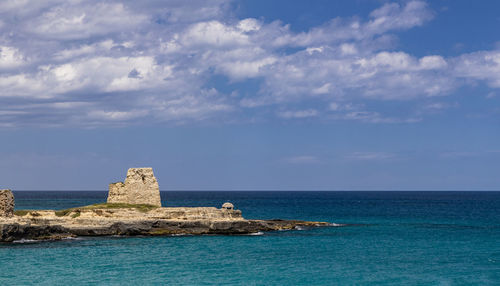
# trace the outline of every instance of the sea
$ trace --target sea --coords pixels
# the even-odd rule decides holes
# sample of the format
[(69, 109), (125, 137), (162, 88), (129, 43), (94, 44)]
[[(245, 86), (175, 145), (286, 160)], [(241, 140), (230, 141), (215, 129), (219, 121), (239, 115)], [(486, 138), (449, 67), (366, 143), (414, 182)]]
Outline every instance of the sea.
[[(219, 207), (228, 200), (249, 219), (296, 219), (331, 222), (334, 226), (259, 233), (252, 235), (218, 235), (151, 237), (88, 237), (57, 241), (22, 241), (0, 244), (0, 285), (274, 285), (500, 285), (500, 192), (448, 192), (344, 191), (332, 192), (320, 191), (169, 191), (161, 193), (163, 206), (210, 206)], [(108, 192), (98, 191), (15, 191), (16, 209), (61, 209), (104, 202)]]

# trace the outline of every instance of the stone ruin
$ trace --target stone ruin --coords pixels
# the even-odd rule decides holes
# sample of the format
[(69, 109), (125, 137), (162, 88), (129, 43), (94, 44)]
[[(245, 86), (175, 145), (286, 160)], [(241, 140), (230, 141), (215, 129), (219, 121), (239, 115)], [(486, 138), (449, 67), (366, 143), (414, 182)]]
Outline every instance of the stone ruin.
[(13, 194), (11, 190), (0, 190), (0, 217), (9, 217), (13, 216), (14, 212), (14, 198)]
[(223, 204), (221, 208), (227, 210), (234, 210), (234, 205), (232, 203), (228, 202), (227, 202)]
[(127, 176), (124, 182), (111, 183), (109, 186), (109, 192), (107, 202), (110, 203), (143, 204), (152, 205), (161, 207), (161, 201), (159, 187), (157, 180), (154, 175), (152, 168), (129, 168), (127, 174)]

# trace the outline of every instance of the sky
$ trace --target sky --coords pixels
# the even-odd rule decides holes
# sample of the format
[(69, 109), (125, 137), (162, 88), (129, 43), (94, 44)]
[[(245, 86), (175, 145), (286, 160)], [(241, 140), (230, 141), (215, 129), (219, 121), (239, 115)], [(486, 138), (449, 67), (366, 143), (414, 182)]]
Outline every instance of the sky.
[(500, 1), (393, 1), (371, 0), (338, 1), (258, 0), (221, 0), (109, 1), (53, 0), (39, 1), (7, 0), (0, 2), (0, 188), (19, 190), (106, 190), (109, 183), (123, 180), (129, 167), (153, 167), (161, 190), (500, 190)]

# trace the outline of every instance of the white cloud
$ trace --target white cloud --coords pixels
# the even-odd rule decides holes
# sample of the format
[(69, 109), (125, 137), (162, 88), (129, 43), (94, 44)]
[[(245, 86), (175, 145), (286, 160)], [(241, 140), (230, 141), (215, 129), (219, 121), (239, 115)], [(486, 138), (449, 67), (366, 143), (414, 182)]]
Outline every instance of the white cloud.
[(89, 3), (86, 5), (74, 5), (70, 4), (57, 6), (50, 9), (31, 21), (28, 21), (25, 26), (26, 31), (34, 33), (43, 38), (51, 38), (64, 40), (77, 39), (82, 39), (94, 36), (107, 34), (120, 31), (133, 29), (147, 20), (147, 16), (135, 13), (126, 7), (121, 3)]
[(380, 8), (374, 11), (370, 15), (370, 20), (366, 22), (362, 22), (357, 19), (351, 20), (347, 20), (336, 18), (332, 20), (324, 26), (314, 28), (307, 32), (300, 33), (296, 35), (290, 33), (287, 26), (281, 27), (279, 30), (272, 33), (275, 37), (273, 44), (278, 46), (287, 45), (308, 46), (322, 44), (332, 44), (344, 41), (360, 41), (372, 38), (390, 31), (407, 29), (421, 25), (433, 18), (433, 14), (428, 8), (426, 3), (422, 1), (410, 1), (403, 6), (396, 3), (385, 4)]
[(488, 85), (494, 88), (500, 88), (500, 49), (495, 51), (484, 51), (467, 54), (465, 54), (455, 59), (455, 64), (454, 71), (456, 76), (471, 79), (487, 81)]
[(446, 61), (440, 56), (426, 56), (419, 59), (419, 64), (420, 68), (425, 70), (428, 69), (441, 69), (446, 67), (447, 65)]
[(0, 89), (3, 91), (0, 93), (0, 97), (23, 97), (44, 98), (51, 97), (44, 93), (43, 92), (43, 83), (39, 80), (33, 78), (29, 75), (25, 74), (17, 74), (13, 75), (6, 75), (0, 77)]
[(324, 48), (322, 47), (310, 47), (306, 49), (306, 52), (310, 54), (308, 55), (311, 55), (316, 52), (320, 53), (323, 52)]
[(237, 28), (242, 31), (245, 32), (247, 32), (256, 31), (260, 29), (262, 25), (257, 19), (249, 18), (242, 20), (238, 23)]
[(340, 48), (342, 55), (346, 56), (347, 55), (354, 55), (358, 53), (357, 49), (354, 44), (348, 43), (340, 45)]
[(209, 22), (204, 22), (195, 24), (189, 28), (183, 36), (182, 43), (187, 46), (206, 46), (206, 45), (218, 47), (224, 47), (248, 45), (249, 43), (249, 39), (244, 30), (240, 30), (235, 27), (225, 25), (217, 21), (211, 21)]
[(350, 103), (343, 103), (335, 102), (331, 102), (329, 105), (329, 110), (332, 111), (349, 111), (358, 110), (360, 107), (354, 105)]
[(325, 84), (317, 88), (312, 89), (312, 94), (328, 94), (330, 90), (331, 83), (325, 83)]
[(139, 117), (143, 117), (147, 115), (149, 111), (145, 110), (141, 110), (121, 111), (113, 111), (95, 110), (91, 110), (88, 115), (91, 120), (94, 119), (103, 120), (120, 121), (138, 118)]
[[(219, 57), (220, 61), (215, 64), (217, 71), (221, 72), (231, 78), (235, 79), (239, 79), (252, 78), (261, 75), (262, 69), (276, 62), (278, 60), (273, 57), (258, 58), (253, 60), (245, 59), (244, 55), (240, 57), (232, 55), (229, 53)], [(236, 53), (239, 54), (243, 54), (245, 50), (237, 50)], [(250, 51), (249, 55), (250, 54), (254, 51)]]
[[(161, 66), (156, 64), (155, 60), (151, 57), (122, 57), (118, 58), (104, 57), (93, 57), (54, 66), (42, 66), (36, 74), (26, 75), (19, 75), (7, 77), (0, 77), (0, 87), (11, 91), (4, 93), (4, 96), (16, 96), (20, 95), (38, 97), (42, 94), (46, 97), (54, 97), (62, 93), (71, 92), (86, 89), (91, 89), (95, 92), (134, 91), (135, 90), (152, 88), (167, 85), (167, 80), (172, 74), (172, 67), (165, 65)], [(137, 78), (130, 78), (129, 73), (133, 70), (137, 71), (142, 76)]]
[(25, 58), (24, 57), (19, 50), (13, 47), (4, 46), (0, 46), (0, 70), (3, 69), (8, 69), (21, 66), (26, 63), (25, 62)]
[(391, 3), (383, 5), (382, 7), (373, 11), (370, 15), (373, 19), (368, 23), (366, 25), (366, 30), (376, 33), (380, 33), (392, 30), (403, 29), (407, 29), (413, 27), (422, 25), (433, 17), (432, 12), (427, 9), (427, 4), (422, 1), (410, 1), (403, 6), (397, 3)]
[(268, 68), (265, 75), (266, 83), (264, 92), (273, 95), (275, 102), (292, 101), (316, 94), (322, 94), (328, 97), (338, 97), (348, 94), (352, 96), (394, 100), (399, 99), (405, 100), (414, 98), (441, 95), (446, 95), (456, 87), (455, 79), (448, 76), (446, 72), (437, 73), (446, 66), (446, 62), (441, 57), (425, 57), (418, 59), (402, 52), (380, 52), (374, 55), (346, 57), (334, 49), (325, 49), (320, 53), (297, 53), (280, 59), (273, 65)]
[[(89, 45), (85, 44), (75, 48), (65, 49), (61, 51), (56, 52), (54, 56), (54, 60), (70, 60), (81, 56), (85, 56), (101, 52), (108, 52), (111, 48), (120, 46), (112, 41), (114, 40), (105, 40), (105, 41), (94, 43)], [(122, 45), (127, 45), (127, 43), (123, 43)]]

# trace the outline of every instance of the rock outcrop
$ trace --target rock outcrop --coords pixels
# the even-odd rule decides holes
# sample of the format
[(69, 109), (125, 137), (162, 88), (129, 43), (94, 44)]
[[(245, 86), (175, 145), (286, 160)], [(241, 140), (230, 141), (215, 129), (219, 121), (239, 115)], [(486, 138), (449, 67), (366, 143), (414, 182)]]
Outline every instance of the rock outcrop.
[(14, 198), (13, 193), (9, 190), (0, 190), (0, 217), (9, 217), (13, 216), (14, 212)]
[(18, 211), (14, 216), (7, 218), (0, 217), (0, 242), (10, 242), (23, 239), (46, 240), (54, 240), (72, 237), (85, 236), (107, 236), (114, 235), (133, 236), (137, 235), (148, 236), (191, 235), (216, 234), (228, 235), (233, 234), (253, 234), (264, 231), (289, 230), (333, 225), (323, 222), (313, 222), (293, 220), (248, 220), (243, 218), (240, 210), (220, 209), (212, 207), (174, 207), (176, 208), (134, 206), (130, 207), (122, 207), (111, 204), (100, 204), (57, 211), (51, 210), (30, 210)]
[(152, 168), (130, 168), (127, 173), (127, 176), (124, 182), (113, 183), (109, 185), (109, 192), (107, 202), (112, 203), (139, 204), (146, 204), (161, 207), (161, 201), (158, 182), (153, 173)]
[(220, 209), (213, 207), (177, 207), (173, 208), (161, 207), (159, 186), (151, 168), (130, 168), (127, 173), (127, 177), (124, 182), (110, 184), (107, 203), (73, 208), (64, 210), (17, 210), (14, 214), (14, 196), (10, 190), (0, 190), (0, 242), (9, 242), (25, 239), (47, 240), (60, 239), (78, 236), (135, 235), (160, 236), (170, 235), (235, 234), (253, 234), (264, 231), (299, 229), (305, 227), (332, 226), (325, 222), (313, 222), (293, 220), (248, 220), (243, 218), (240, 210), (235, 210), (234, 205), (228, 202), (223, 204)]

